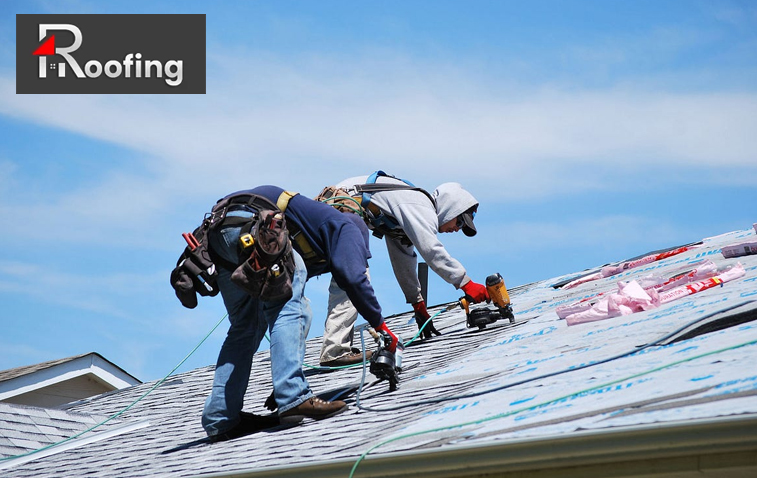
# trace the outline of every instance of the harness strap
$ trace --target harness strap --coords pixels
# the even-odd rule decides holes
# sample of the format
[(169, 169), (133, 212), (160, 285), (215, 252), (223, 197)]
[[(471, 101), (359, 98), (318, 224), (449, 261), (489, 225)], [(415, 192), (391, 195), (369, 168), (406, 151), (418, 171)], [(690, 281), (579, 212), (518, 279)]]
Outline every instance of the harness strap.
[(421, 192), (428, 197), (431, 202), (435, 205), (435, 201), (431, 195), (431, 194), (422, 188), (409, 184), (379, 183), (365, 183), (367, 184), (355, 185), (355, 190), (358, 192), (363, 194), (363, 202), (367, 199), (370, 205), (371, 193), (399, 190), (413, 190)]
[[(202, 225), (198, 229), (206, 242), (209, 231), (226, 227), (241, 227), (240, 236), (250, 233), (256, 221), (253, 217), (246, 216), (228, 215), (229, 212), (239, 210), (251, 210), (259, 211), (263, 209), (275, 210), (278, 206), (263, 196), (252, 193), (239, 193), (218, 200), (216, 204), (204, 219)], [(238, 265), (225, 260), (208, 247), (209, 252), (214, 263), (230, 271), (234, 270)], [(237, 243), (237, 253), (242, 254), (242, 246)]]
[(379, 216), (381, 213), (380, 209), (375, 204), (371, 203), (369, 203), (366, 208), (373, 216)]
[(299, 194), (299, 193), (288, 191), (283, 191), (278, 198), (276, 202), (277, 207), (283, 212), (285, 211), (287, 207), (290, 200), (295, 196)]
[[(365, 184), (355, 186), (356, 191), (362, 194), (362, 206), (367, 207), (371, 199), (372, 193), (396, 190), (415, 190), (421, 192), (428, 197), (431, 202), (435, 205), (435, 201), (431, 195), (425, 190), (404, 179), (398, 178), (396, 176), (390, 175), (379, 169), (368, 177)], [(387, 177), (404, 182), (406, 184), (386, 183), (377, 183), (378, 177)]]
[[(303, 234), (300, 228), (292, 221), (286, 223), (290, 233), (290, 239), (297, 245), (303, 259), (306, 263), (325, 262), (316, 252)], [(276, 202), (277, 207), (283, 212), (285, 211), (288, 206), (290, 200), (300, 193), (288, 191), (283, 191), (278, 198)]]
[[(431, 201), (432, 205), (436, 208), (436, 204), (433, 196), (423, 189), (414, 185), (409, 181), (385, 173), (384, 171), (378, 170), (369, 176), (364, 184), (354, 186), (355, 190), (361, 195), (361, 205), (367, 212), (366, 219), (373, 228), (373, 235), (380, 238), (386, 235), (397, 238), (402, 242), (408, 244), (412, 243), (405, 233), (400, 227), (396, 219), (382, 212), (371, 200), (373, 193), (380, 192), (403, 190), (411, 190), (421, 192)], [(379, 177), (389, 177), (403, 182), (406, 184), (388, 183), (378, 183), (376, 182)]]
[(289, 222), (288, 228), (290, 229), (290, 238), (297, 245), (303, 259), (306, 263), (325, 262), (312, 247), (300, 230)]

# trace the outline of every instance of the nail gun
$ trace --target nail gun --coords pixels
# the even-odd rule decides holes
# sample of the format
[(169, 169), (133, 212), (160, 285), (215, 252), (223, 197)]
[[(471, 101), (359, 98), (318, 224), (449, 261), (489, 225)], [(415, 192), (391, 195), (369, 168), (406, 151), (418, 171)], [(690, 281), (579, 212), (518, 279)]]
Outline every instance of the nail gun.
[(491, 300), (496, 308), (482, 307), (473, 309), (469, 308), (472, 303), (467, 296), (460, 299), (457, 304), (453, 304), (450, 308), (458, 305), (466, 311), (466, 325), (470, 328), (478, 327), (480, 329), (484, 329), (487, 325), (506, 318), (513, 324), (515, 320), (511, 305), (509, 296), (502, 277), (498, 272), (487, 277), (485, 282), (487, 291)]
[(387, 334), (381, 333), (371, 332), (378, 344), (378, 348), (373, 354), (370, 360), (370, 372), (376, 376), (379, 380), (387, 380), (389, 383), (389, 388), (390, 392), (397, 389), (399, 381), (399, 374), (402, 370), (402, 359), (404, 350), (404, 346), (400, 338), (396, 346), (395, 352), (390, 352), (387, 347), (391, 340)]

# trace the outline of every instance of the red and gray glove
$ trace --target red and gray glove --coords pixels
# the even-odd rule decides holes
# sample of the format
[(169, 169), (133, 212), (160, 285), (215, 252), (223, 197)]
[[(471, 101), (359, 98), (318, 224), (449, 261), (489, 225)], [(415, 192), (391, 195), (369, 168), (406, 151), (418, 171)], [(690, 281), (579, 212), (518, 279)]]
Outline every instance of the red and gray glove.
[(485, 301), (489, 301), (490, 299), (488, 292), (485, 286), (481, 284), (476, 283), (471, 280), (461, 287), (464, 293), (471, 299), (473, 303), (479, 303)]
[(432, 337), (432, 333), (438, 336), (442, 334), (434, 327), (433, 321), (430, 320), (430, 315), (427, 310), (425, 302), (422, 300), (412, 305), (412, 306), (415, 313), (414, 316), (419, 329), (422, 339), (429, 339)]
[(396, 350), (397, 345), (399, 341), (398, 337), (388, 328), (384, 321), (380, 326), (375, 328), (376, 331), (384, 335), (385, 342), (388, 336), (390, 343), (385, 344), (386, 349), (393, 354)]

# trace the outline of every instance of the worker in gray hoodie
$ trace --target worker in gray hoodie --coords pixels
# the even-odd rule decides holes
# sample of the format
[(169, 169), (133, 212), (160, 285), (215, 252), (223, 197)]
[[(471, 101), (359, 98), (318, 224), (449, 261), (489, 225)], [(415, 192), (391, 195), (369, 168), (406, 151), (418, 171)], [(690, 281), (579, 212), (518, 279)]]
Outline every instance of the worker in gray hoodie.
[[(377, 170), (373, 175), (349, 178), (335, 186), (359, 201), (366, 223), (376, 236), (385, 238), (389, 257), (397, 280), (408, 303), (412, 305), (420, 329), (430, 318), (423, 298), (417, 272), (417, 252), (434, 272), (457, 289), (461, 289), (475, 304), (489, 299), (484, 285), (472, 281), (462, 264), (451, 256), (437, 236), (439, 232), (450, 233), (462, 230), (466, 236), (474, 236), (477, 232), (473, 222), (479, 202), (457, 182), (443, 183), (431, 194), (404, 181)], [(338, 366), (360, 363), (363, 355), (356, 349), (351, 348), (357, 312), (343, 291), (332, 279), (329, 289), (328, 311), (320, 360), (321, 366)], [(432, 334), (441, 335), (430, 321), (422, 330), (422, 338), (430, 338)], [(397, 189), (363, 193), (366, 184), (374, 184), (373, 189), (381, 189), (388, 185)]]

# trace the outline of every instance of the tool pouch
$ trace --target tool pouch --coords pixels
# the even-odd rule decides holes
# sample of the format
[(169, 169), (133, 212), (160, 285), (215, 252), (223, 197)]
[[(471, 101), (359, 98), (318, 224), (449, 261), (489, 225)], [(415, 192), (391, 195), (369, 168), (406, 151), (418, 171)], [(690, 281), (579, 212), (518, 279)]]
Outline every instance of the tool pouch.
[(326, 186), (315, 198), (315, 200), (331, 205), (340, 212), (349, 212), (358, 214), (363, 217), (364, 212), (359, 197), (356, 198), (350, 195), (346, 190), (333, 186)]
[(283, 213), (265, 210), (260, 212), (260, 221), (254, 226), (251, 232), (254, 238), (254, 249), (248, 258), (232, 272), (231, 281), (255, 298), (267, 302), (290, 300), (293, 294), (292, 287), (292, 280), (295, 269), (295, 265), (292, 247)]
[[(205, 244), (201, 243), (193, 249), (186, 247), (179, 259), (176, 266), (171, 273), (170, 282), (175, 291), (177, 297), (185, 307), (192, 309), (197, 306), (197, 294), (204, 296), (214, 296), (218, 294), (219, 290), (217, 286), (217, 273), (215, 265)], [(194, 231), (195, 236), (201, 234), (200, 227)]]

